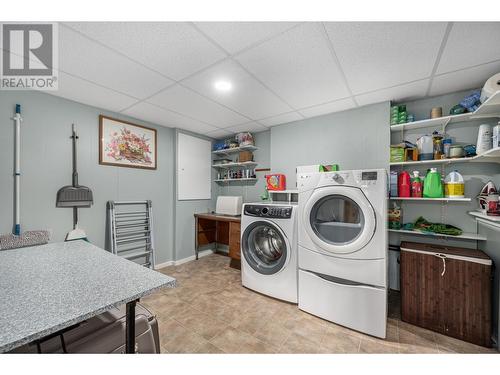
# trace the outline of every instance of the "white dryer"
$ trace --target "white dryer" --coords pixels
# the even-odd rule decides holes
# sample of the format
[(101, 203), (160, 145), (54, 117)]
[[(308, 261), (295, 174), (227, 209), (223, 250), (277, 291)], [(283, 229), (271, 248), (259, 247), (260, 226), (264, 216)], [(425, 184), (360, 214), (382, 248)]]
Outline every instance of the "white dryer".
[(387, 174), (385, 169), (377, 170), (359, 170), (319, 173), (305, 173), (296, 175), (299, 192), (298, 230), (299, 234), (299, 272), (298, 277), (299, 285), (298, 300), (299, 308), (310, 313), (339, 324), (375, 336), (385, 338), (386, 334), (387, 306), (387, 230), (386, 226), (387, 202)]
[(297, 205), (276, 203), (248, 203), (243, 205), (241, 224), (241, 265), (242, 285), (248, 288), (272, 297), (290, 302), (297, 303), (297, 224), (296, 217)]

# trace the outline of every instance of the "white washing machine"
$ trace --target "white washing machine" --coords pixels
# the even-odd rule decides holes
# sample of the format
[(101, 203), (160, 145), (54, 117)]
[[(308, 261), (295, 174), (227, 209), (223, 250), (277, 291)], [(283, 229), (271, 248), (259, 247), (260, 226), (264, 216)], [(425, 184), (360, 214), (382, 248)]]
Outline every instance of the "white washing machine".
[(297, 303), (297, 222), (296, 217), (298, 206), (293, 204), (269, 203), (248, 203), (243, 205), (241, 224), (241, 273), (243, 286), (269, 296), (290, 302)]
[(298, 233), (299, 270), (298, 277), (299, 284), (298, 301), (299, 308), (312, 314), (347, 327), (378, 337), (386, 338), (387, 302), (387, 219), (387, 174), (385, 168), (375, 170), (359, 170), (319, 173), (304, 173), (296, 175), (299, 192)]

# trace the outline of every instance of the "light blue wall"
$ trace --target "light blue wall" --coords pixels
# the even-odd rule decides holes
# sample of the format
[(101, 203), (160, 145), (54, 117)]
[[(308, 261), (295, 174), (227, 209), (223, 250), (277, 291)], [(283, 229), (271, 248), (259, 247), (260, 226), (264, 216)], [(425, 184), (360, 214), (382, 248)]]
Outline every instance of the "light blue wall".
[[(49, 229), (53, 232), (52, 241), (62, 241), (68, 231), (72, 229), (72, 209), (55, 208), (56, 194), (59, 188), (71, 183), (71, 124), (75, 122), (79, 134), (78, 149), (78, 170), (80, 183), (91, 188), (94, 195), (94, 206), (80, 209), (80, 226), (85, 229), (91, 242), (101, 247), (105, 245), (106, 200), (153, 200), (157, 254), (157, 264), (173, 259), (174, 238), (173, 223), (174, 204), (173, 200), (174, 180), (174, 130), (141, 121), (39, 92), (29, 91), (0, 91), (0, 233), (10, 233), (12, 228), (13, 186), (13, 147), (14, 125), (11, 119), (16, 103), (21, 104), (23, 118), (21, 140), (21, 222), (23, 230)], [(156, 128), (158, 140), (158, 167), (156, 171), (98, 165), (98, 114), (103, 114)]]
[(292, 189), (296, 187), (296, 166), (319, 164), (338, 164), (342, 170), (377, 168), (388, 168), (390, 136), (388, 126), (389, 103), (385, 102), (341, 112), (321, 116), (272, 127), (271, 131), (270, 156), (272, 173), (285, 173), (287, 180), (287, 188)]

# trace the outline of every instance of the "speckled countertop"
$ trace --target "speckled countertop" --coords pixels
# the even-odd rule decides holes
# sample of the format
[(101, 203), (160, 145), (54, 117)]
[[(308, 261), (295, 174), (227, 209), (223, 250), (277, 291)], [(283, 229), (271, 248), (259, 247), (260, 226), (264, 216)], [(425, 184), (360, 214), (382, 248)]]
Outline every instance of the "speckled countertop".
[(147, 295), (162, 287), (175, 287), (175, 279), (144, 267), (114, 255), (82, 240), (9, 250), (0, 251), (0, 353), (8, 351), (24, 344), (43, 337), (80, 322), (112, 308)]

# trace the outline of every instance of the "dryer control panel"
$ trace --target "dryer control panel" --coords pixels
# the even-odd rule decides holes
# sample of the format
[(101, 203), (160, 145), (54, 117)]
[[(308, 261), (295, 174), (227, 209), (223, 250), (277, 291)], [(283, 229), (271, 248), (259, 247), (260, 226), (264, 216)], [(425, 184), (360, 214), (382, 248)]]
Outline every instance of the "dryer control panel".
[(292, 207), (288, 206), (259, 205), (245, 205), (244, 215), (258, 217), (264, 217), (273, 219), (290, 219), (292, 214)]

